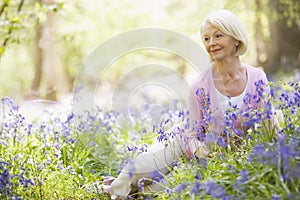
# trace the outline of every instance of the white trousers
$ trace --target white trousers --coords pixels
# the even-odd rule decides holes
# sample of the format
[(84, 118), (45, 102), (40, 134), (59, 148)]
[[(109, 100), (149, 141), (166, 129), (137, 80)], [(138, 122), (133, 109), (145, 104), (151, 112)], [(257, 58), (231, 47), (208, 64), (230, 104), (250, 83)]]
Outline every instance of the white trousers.
[[(141, 154), (129, 162), (122, 170), (116, 179), (112, 183), (110, 187), (110, 193), (113, 200), (117, 196), (125, 198), (130, 194), (133, 185), (139, 180), (143, 178), (147, 178), (152, 179), (154, 175), (160, 174), (164, 175), (168, 173), (173, 166), (174, 161), (178, 159), (181, 156), (186, 155), (188, 151), (193, 154), (197, 154), (197, 157), (205, 157), (207, 153), (207, 150), (204, 144), (200, 142), (196, 139), (189, 141), (184, 141), (181, 137), (177, 137), (168, 140), (168, 146), (160, 142), (156, 142), (149, 148), (148, 152)], [(159, 187), (159, 184), (153, 184), (148, 187), (156, 192), (165, 188), (163, 187)]]

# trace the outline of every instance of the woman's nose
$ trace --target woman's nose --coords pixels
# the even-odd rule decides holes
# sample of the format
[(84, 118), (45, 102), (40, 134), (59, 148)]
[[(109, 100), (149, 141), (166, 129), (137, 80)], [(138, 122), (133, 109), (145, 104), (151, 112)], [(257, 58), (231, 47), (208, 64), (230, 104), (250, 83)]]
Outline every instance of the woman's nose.
[(209, 39), (209, 45), (215, 45), (215, 39), (213, 37)]

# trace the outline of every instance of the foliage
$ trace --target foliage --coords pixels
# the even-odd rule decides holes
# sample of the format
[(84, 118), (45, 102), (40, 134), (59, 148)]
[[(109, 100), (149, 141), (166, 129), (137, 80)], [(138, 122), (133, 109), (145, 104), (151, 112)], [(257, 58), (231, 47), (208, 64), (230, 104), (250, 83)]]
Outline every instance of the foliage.
[[(105, 175), (117, 175), (124, 162), (129, 158), (146, 150), (147, 144), (151, 144), (156, 137), (161, 140), (168, 137), (163, 131), (177, 123), (187, 120), (186, 112), (178, 110), (177, 106), (166, 106), (156, 115), (149, 116), (149, 104), (140, 112), (135, 112), (136, 120), (130, 122), (117, 113), (98, 110), (94, 116), (87, 112), (78, 117), (71, 113), (64, 119), (59, 115), (47, 112), (33, 122), (28, 122), (19, 112), (18, 106), (9, 98), (3, 98), (1, 106), (0, 159), (0, 199), (103, 199), (107, 197), (97, 185)], [(258, 122), (268, 119), (270, 110), (267, 103), (261, 111), (252, 114), (243, 122), (251, 127), (246, 134), (238, 136), (244, 138), (237, 143), (232, 140), (225, 145), (221, 142), (213, 143), (207, 134), (204, 139), (211, 142), (209, 155), (204, 158), (188, 160), (183, 158), (178, 160), (177, 164), (168, 176), (164, 177), (170, 185), (164, 185), (165, 191), (150, 193), (156, 199), (257, 199), (297, 199), (299, 195), (300, 145), (299, 101), (300, 95), (299, 84), (280, 82), (272, 85), (271, 94), (272, 103), (276, 109), (281, 128), (277, 136), (271, 136), (275, 133), (266, 124)], [(230, 121), (234, 115), (234, 105), (228, 114), (228, 136), (236, 137), (238, 133), (231, 129)], [(261, 99), (255, 96), (255, 100)], [(160, 180), (156, 180), (159, 185)]]
[(271, 90), (272, 102), (276, 109), (280, 122), (281, 128), (277, 135), (270, 137), (273, 134), (273, 130), (268, 128), (267, 124), (263, 124), (258, 127), (260, 117), (254, 117), (263, 115), (270, 112), (267, 105), (260, 113), (255, 113), (248, 122), (253, 121), (253, 128), (248, 130), (248, 134), (240, 135), (243, 138), (237, 149), (233, 144), (224, 146), (221, 145), (213, 146), (211, 153), (208, 157), (181, 163), (171, 172), (172, 176), (168, 176), (170, 185), (158, 195), (159, 199), (251, 199), (298, 199), (300, 195), (299, 190), (300, 151), (299, 146), (300, 139), (299, 106), (299, 83), (289, 83), (280, 82), (273, 84)]
[(278, 12), (277, 16), (274, 16), (278, 19), (285, 19), (288, 27), (297, 26), (299, 26), (300, 24), (300, 17), (299, 13), (300, 9), (300, 2), (295, 0), (286, 1), (282, 0), (279, 0), (279, 7)]
[[(249, 51), (242, 60), (253, 64), (257, 55), (256, 43), (261, 50), (260, 54), (265, 62), (267, 58), (266, 44), (274, 44), (269, 42), (270, 35), (269, 20), (280, 18), (279, 12), (275, 11), (269, 6), (271, 1), (265, 0), (260, 0), (263, 8), (260, 12), (256, 12), (256, 1), (234, 1), (230, 0), (220, 1), (195, 0), (188, 3), (179, 0), (165, 1), (140, 1), (136, 2), (128, 1), (105, 1), (91, 0), (87, 1), (79, 0), (66, 1), (58, 0), (53, 1), (29, 0), (25, 1), (11, 0), (3, 0), (0, 4), (0, 57), (0, 72), (7, 75), (1, 79), (0, 96), (8, 96), (22, 100), (31, 88), (34, 77), (35, 65), (37, 56), (33, 53), (37, 50), (34, 44), (37, 28), (37, 24), (45, 21), (48, 12), (52, 11), (56, 12), (58, 21), (57, 34), (54, 38), (60, 45), (62, 49), (61, 58), (62, 68), (71, 87), (84, 60), (99, 44), (117, 34), (130, 30), (143, 27), (151, 27), (164, 28), (180, 32), (200, 43), (199, 33), (199, 24), (205, 15), (215, 9), (226, 8), (230, 9), (240, 17), (246, 28), (249, 38)], [(119, 59), (117, 63), (113, 63), (115, 67), (110, 67), (112, 73), (107, 74), (113, 82), (121, 76), (125, 69), (130, 71), (129, 67), (144, 64), (147, 57), (144, 53), (139, 51), (139, 54), (129, 54)], [(280, 4), (284, 15), (288, 15), (293, 25), (298, 24), (299, 12), (299, 2), (292, 0), (287, 1), (277, 0)], [(162, 59), (153, 61), (168, 62), (169, 66), (173, 67), (177, 65), (176, 60), (160, 54)], [(261, 22), (258, 28), (264, 33), (261, 37), (255, 35), (256, 19)], [(279, 15), (268, 19), (269, 14)], [(54, 2), (49, 5), (45, 2)], [(145, 56), (140, 60), (140, 55)]]
[(2, 57), (5, 51), (5, 48), (10, 44), (19, 43), (23, 40), (28, 40), (30, 35), (29, 33), (33, 31), (37, 23), (44, 20), (46, 16), (45, 15), (47, 11), (51, 10), (56, 11), (64, 5), (61, 3), (50, 5), (45, 4), (47, 3), (42, 3), (42, 1), (28, 1), (20, 0), (22, 1), (10, 0), (3, 0), (0, 9), (0, 13), (1, 29), (0, 33), (1, 39), (0, 56)]
[(0, 143), (1, 165), (1, 188), (1, 199), (16, 199), (20, 198), (25, 199), (44, 199), (64, 197), (66, 198), (81, 199), (85, 189), (79, 188), (87, 181), (95, 181), (98, 177), (96, 172), (89, 172), (93, 169), (88, 166), (89, 150), (77, 141), (76, 131), (72, 130), (73, 128), (70, 122), (72, 115), (66, 121), (52, 116), (46, 116), (38, 123), (27, 124), (25, 120), (18, 112), (18, 107), (8, 98), (2, 99), (2, 108), (3, 114), (1, 120), (1, 145)]
[[(63, 6), (62, 2), (54, 3), (50, 5), (46, 3), (50, 1), (32, 0), (3, 0), (0, 4), (0, 64), (1, 73), (6, 75), (1, 78), (0, 96), (13, 96), (14, 99), (23, 99), (26, 94), (27, 96), (32, 85), (37, 57), (37, 50), (33, 48), (36, 41), (36, 34), (40, 24), (42, 24), (46, 19), (48, 11), (59, 12)], [(40, 45), (38, 41), (36, 46)]]

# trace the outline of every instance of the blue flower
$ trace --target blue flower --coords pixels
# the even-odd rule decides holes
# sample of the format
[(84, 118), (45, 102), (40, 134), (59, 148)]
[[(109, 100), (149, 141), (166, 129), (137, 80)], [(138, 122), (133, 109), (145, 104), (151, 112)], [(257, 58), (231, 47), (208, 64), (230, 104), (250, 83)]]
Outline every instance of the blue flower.
[(164, 178), (162, 173), (156, 170), (154, 171), (150, 174), (150, 178), (157, 182), (159, 182)]
[(248, 171), (243, 169), (242, 171), (241, 169), (240, 175), (237, 180), (234, 186), (237, 190), (242, 192), (244, 196), (245, 195), (247, 195), (243, 192), (245, 192), (245, 188), (244, 186), (245, 184), (248, 180)]
[(275, 145), (269, 145), (264, 143), (260, 143), (262, 144), (255, 145), (252, 151), (249, 156), (249, 161), (261, 162), (263, 164), (270, 164), (277, 165), (278, 161), (278, 154)]
[(175, 191), (177, 193), (179, 193), (183, 190), (187, 188), (187, 187), (186, 183), (181, 183), (181, 184), (177, 186), (172, 190)]
[(196, 174), (195, 177), (196, 180), (201, 180), (201, 175), (200, 174)]
[(168, 188), (166, 188), (165, 191), (169, 196), (173, 194), (174, 192), (172, 189)]
[(299, 178), (300, 170), (300, 163), (297, 164), (293, 167), (291, 168), (290, 173), (291, 177), (298, 179)]
[(221, 186), (217, 184), (213, 181), (208, 181), (206, 185), (206, 190), (207, 194), (209, 194), (211, 195), (215, 198), (224, 198), (226, 197), (226, 193), (225, 189)]
[(243, 101), (245, 105), (249, 105), (251, 102), (251, 98), (252, 98), (251, 94), (247, 93), (246, 93), (243, 99)]
[(196, 194), (200, 191), (199, 190), (200, 185), (198, 180), (196, 180), (194, 184), (194, 185), (191, 186), (191, 192), (192, 194)]
[(236, 172), (236, 169), (231, 165), (228, 166), (228, 171), (229, 171), (233, 174), (237, 173)]

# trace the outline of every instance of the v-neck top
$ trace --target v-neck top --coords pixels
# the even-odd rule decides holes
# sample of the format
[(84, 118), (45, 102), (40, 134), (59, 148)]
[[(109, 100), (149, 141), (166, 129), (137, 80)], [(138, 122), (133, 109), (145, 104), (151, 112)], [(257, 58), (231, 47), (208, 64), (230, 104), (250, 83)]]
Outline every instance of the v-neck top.
[[(215, 87), (214, 80), (212, 74), (212, 66), (203, 73), (192, 83), (188, 100), (188, 108), (190, 115), (190, 121), (194, 123), (198, 126), (204, 126), (205, 122), (207, 119), (207, 115), (209, 115), (215, 119), (215, 123), (209, 128), (212, 129), (213, 133), (222, 134), (224, 127), (224, 114), (222, 106), (222, 101), (219, 100), (218, 96), (218, 92)], [(254, 98), (247, 99), (246, 96), (259, 96), (259, 92), (269, 93), (269, 88), (267, 84), (268, 82), (265, 73), (261, 70), (257, 68), (244, 64), (246, 68), (247, 76), (247, 84), (242, 94), (237, 97), (238, 105), (238, 111), (244, 112), (249, 105), (253, 109), (258, 109), (262, 104), (257, 102)], [(182, 133), (177, 136), (180, 145), (184, 152), (186, 156), (190, 159), (201, 146), (205, 145), (199, 140), (196, 132), (187, 132), (182, 137)], [(238, 117), (233, 123), (234, 129), (242, 129), (242, 117)], [(261, 84), (263, 91), (257, 91), (255, 83), (261, 81), (265, 84)], [(207, 130), (205, 128), (197, 127), (203, 130)], [(241, 99), (244, 101), (241, 104)]]
[(217, 88), (215, 88), (215, 92), (217, 97), (217, 100), (219, 104), (219, 106), (223, 114), (230, 108), (230, 105), (235, 107), (235, 106), (239, 109), (240, 109), (243, 103), (243, 100), (245, 96), (247, 88), (247, 85), (240, 95), (232, 97), (226, 96), (219, 92)]
[[(199, 121), (203, 120), (204, 116), (205, 106), (207, 106), (211, 114), (215, 117), (219, 119), (223, 118), (222, 105), (222, 101), (218, 97), (218, 93), (215, 86), (213, 77), (212, 72), (212, 66), (203, 73), (192, 83), (188, 101), (188, 109), (191, 117), (193, 121)], [(241, 100), (248, 94), (252, 96), (254, 95), (258, 95), (256, 89), (255, 83), (261, 80), (265, 83), (263, 89), (265, 93), (269, 93), (269, 88), (267, 85), (268, 81), (265, 73), (261, 69), (253, 67), (246, 64), (242, 64), (246, 67), (247, 77), (247, 84), (245, 89), (241, 95), (237, 98), (240, 106), (239, 109), (242, 110), (246, 107), (244, 100), (241, 104)], [(258, 109), (259, 106), (257, 102), (253, 100), (250, 103), (253, 109)], [(205, 105), (204, 101), (205, 97), (209, 99), (209, 105)], [(237, 124), (237, 128), (241, 126)]]

